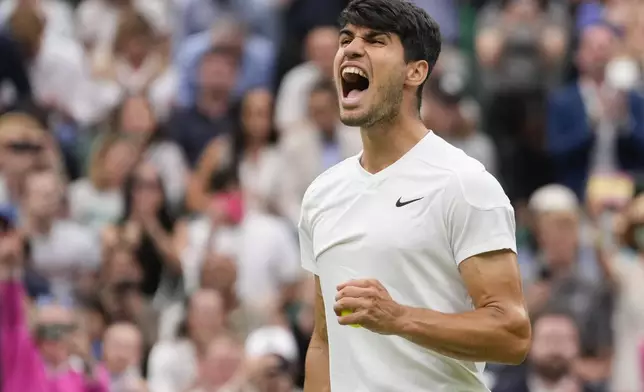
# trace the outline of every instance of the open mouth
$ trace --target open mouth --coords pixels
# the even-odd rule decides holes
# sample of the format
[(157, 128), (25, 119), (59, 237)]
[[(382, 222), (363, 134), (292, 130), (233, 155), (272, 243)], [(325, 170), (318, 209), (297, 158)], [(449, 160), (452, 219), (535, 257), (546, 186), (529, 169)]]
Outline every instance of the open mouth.
[(361, 96), (369, 87), (370, 82), (367, 74), (359, 68), (351, 66), (343, 68), (341, 73), (342, 89), (343, 96), (348, 103), (353, 103), (358, 101)]

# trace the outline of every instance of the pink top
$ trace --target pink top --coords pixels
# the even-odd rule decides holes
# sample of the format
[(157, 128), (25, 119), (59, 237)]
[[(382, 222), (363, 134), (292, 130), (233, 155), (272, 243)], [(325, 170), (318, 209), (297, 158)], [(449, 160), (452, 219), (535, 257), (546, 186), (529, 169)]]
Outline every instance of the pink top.
[(101, 371), (98, 381), (87, 379), (85, 375), (71, 369), (53, 376), (47, 375), (45, 365), (31, 337), (27, 324), (23, 305), (24, 291), (21, 283), (11, 280), (0, 282), (0, 366), (2, 377), (0, 390), (5, 391), (44, 392), (109, 392), (109, 379), (105, 370)]

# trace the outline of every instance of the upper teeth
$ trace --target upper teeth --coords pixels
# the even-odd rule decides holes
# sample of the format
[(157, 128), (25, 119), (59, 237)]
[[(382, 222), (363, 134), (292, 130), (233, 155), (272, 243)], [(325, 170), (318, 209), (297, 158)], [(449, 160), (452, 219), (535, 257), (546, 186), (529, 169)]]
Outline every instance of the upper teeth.
[(348, 74), (356, 74), (362, 77), (367, 78), (367, 76), (365, 72), (360, 69), (356, 67), (350, 66), (346, 67), (342, 70), (342, 75), (345, 76)]

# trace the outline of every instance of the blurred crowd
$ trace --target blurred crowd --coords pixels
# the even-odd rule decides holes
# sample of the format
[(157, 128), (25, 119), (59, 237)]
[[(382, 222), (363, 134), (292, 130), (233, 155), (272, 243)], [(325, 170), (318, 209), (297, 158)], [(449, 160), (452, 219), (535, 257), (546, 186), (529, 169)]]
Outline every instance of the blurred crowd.
[[(347, 0), (0, 0), (0, 386), (4, 391), (223, 392), (293, 392), (302, 387), (304, 359), (313, 324), (313, 279), (300, 268), (296, 229), (303, 192), (319, 173), (361, 150), (359, 131), (340, 124), (332, 63), (338, 44), (337, 18)], [(444, 43), (441, 59), (426, 86), (421, 114), (428, 128), (482, 162), (501, 182), (516, 208), (520, 268), (533, 325), (533, 347), (525, 364), (514, 368), (489, 363), (485, 378), (494, 392), (644, 392), (644, 192), (644, 1), (630, 0), (412, 0), (440, 22)]]

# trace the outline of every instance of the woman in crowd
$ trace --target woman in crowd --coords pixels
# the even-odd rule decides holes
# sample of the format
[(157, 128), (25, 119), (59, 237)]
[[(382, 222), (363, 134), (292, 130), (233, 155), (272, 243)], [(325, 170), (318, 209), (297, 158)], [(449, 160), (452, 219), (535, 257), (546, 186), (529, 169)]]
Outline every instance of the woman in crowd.
[(181, 277), (182, 269), (175, 243), (175, 239), (183, 228), (183, 224), (177, 222), (170, 213), (162, 181), (155, 167), (147, 163), (142, 163), (133, 172), (126, 182), (123, 191), (124, 207), (122, 215), (117, 224), (107, 227), (103, 234), (103, 243), (104, 251), (108, 252), (117, 245), (123, 243), (128, 244), (133, 250), (142, 272), (141, 290), (147, 297), (156, 299), (161, 304), (183, 294), (183, 286)]
[(165, 191), (173, 211), (177, 211), (183, 200), (189, 171), (184, 154), (178, 145), (166, 137), (164, 128), (159, 124), (148, 99), (141, 95), (132, 95), (125, 98), (114, 111), (108, 123), (107, 133), (129, 138), (141, 145), (142, 159), (147, 162), (151, 163), (158, 169), (163, 182)]
[(111, 51), (99, 50), (94, 57), (94, 74), (97, 78), (111, 82), (116, 89), (122, 94), (146, 94), (153, 103), (157, 114), (167, 114), (175, 89), (174, 73), (169, 67), (168, 54), (164, 52), (153, 29), (144, 16), (132, 10), (121, 15)]
[(203, 153), (195, 173), (190, 181), (187, 194), (187, 205), (191, 210), (204, 212), (211, 202), (210, 184), (226, 166), (236, 168), (245, 197), (246, 208), (274, 212), (279, 211), (279, 187), (281, 160), (276, 146), (277, 136), (273, 121), (273, 98), (270, 92), (262, 88), (249, 91), (242, 100), (238, 125), (232, 139), (221, 137), (213, 140)]
[(96, 230), (100, 230), (108, 224), (116, 222), (123, 210), (123, 202), (122, 191), (127, 177), (138, 160), (139, 150), (137, 145), (126, 139), (115, 137), (109, 137), (104, 140), (93, 154), (90, 164), (88, 176), (75, 181), (70, 185), (68, 194), (71, 218)]

